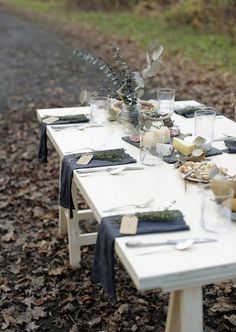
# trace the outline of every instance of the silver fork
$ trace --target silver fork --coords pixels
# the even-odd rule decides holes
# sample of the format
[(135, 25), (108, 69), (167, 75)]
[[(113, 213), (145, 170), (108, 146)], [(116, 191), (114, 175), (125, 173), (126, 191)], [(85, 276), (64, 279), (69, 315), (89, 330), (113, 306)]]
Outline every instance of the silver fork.
[(78, 153), (83, 152), (81, 153), (89, 152), (93, 152), (97, 150), (87, 147), (88, 148), (84, 147), (86, 148), (81, 148), (77, 149), (64, 152), (65, 155), (69, 154)]
[(154, 202), (154, 198), (150, 198), (150, 199), (144, 202), (140, 203), (133, 203), (121, 206), (117, 206), (109, 209), (103, 210), (103, 212), (110, 212), (121, 209), (126, 208), (132, 207), (139, 208), (144, 208), (150, 206), (150, 204)]
[(61, 131), (67, 129), (73, 128), (77, 129), (77, 126), (75, 125), (52, 125), (51, 128), (55, 131)]

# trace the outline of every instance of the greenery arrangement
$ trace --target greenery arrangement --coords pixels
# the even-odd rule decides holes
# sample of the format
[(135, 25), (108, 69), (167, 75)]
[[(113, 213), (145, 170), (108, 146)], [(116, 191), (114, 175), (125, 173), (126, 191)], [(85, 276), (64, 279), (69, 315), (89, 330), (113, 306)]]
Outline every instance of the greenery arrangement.
[[(113, 65), (108, 64), (103, 58), (94, 56), (93, 55), (76, 49), (72, 54), (81, 61), (89, 65), (95, 66), (99, 70), (103, 72), (105, 81), (98, 80), (100, 87), (100, 94), (105, 94), (111, 97), (122, 101), (127, 108), (130, 120), (134, 125), (138, 124), (137, 100), (144, 94), (144, 80), (157, 74), (161, 62), (160, 57), (163, 50), (163, 46), (156, 47), (156, 45), (152, 46), (150, 51), (146, 51), (146, 57), (147, 65), (141, 72), (133, 71), (131, 70), (123, 56), (121, 55), (119, 47), (114, 42), (111, 49), (113, 55), (114, 63)], [(80, 97), (80, 102), (83, 104), (88, 98), (88, 91), (82, 91)]]
[[(56, 116), (59, 120), (63, 121), (78, 122), (88, 122), (89, 120), (88, 116), (85, 114), (78, 114), (74, 115), (66, 115)], [(52, 117), (50, 116), (46, 116), (42, 119), (45, 119), (49, 117)]]

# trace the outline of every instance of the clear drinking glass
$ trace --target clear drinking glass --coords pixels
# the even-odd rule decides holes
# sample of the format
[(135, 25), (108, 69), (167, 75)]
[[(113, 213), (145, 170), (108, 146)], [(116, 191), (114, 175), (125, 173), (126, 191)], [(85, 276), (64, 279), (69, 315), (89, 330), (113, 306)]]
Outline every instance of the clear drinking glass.
[(208, 231), (216, 233), (225, 233), (229, 231), (231, 226), (231, 205), (234, 193), (233, 189), (227, 186), (220, 184), (210, 184), (205, 186), (202, 192), (201, 222), (202, 227)]
[(196, 136), (200, 136), (206, 139), (206, 143), (205, 145), (209, 150), (211, 146), (211, 142), (214, 136), (214, 125), (215, 121), (216, 113), (214, 110), (205, 108), (204, 109), (196, 111), (195, 112), (194, 134)]
[(90, 100), (90, 110), (91, 108), (90, 117), (91, 123), (96, 124), (103, 124), (107, 122), (107, 114), (108, 102), (108, 98), (106, 97), (91, 97)]
[(152, 122), (150, 121), (140, 121), (141, 125), (140, 126), (140, 161), (145, 165), (150, 166), (161, 165), (163, 162), (163, 150), (164, 136), (164, 132), (162, 135), (162, 131), (158, 130), (154, 127), (152, 126)]
[(173, 113), (174, 107), (175, 94), (175, 90), (170, 88), (162, 88), (157, 90), (157, 96), (159, 104), (158, 113), (165, 115), (165, 114), (169, 114)]

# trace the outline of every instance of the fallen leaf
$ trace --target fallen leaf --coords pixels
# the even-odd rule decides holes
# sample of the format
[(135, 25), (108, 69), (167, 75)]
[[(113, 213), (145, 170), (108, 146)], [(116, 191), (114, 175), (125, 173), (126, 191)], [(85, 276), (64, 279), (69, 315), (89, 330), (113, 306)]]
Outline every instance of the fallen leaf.
[(23, 302), (27, 307), (31, 308), (32, 304), (36, 303), (35, 302), (35, 297), (33, 296), (29, 297), (28, 297), (23, 300)]
[(76, 324), (75, 323), (69, 331), (70, 332), (79, 332), (78, 328)]
[(33, 319), (39, 320), (37, 319), (41, 318), (48, 316), (47, 315), (43, 308), (39, 306), (35, 307), (34, 307), (31, 312)]
[(26, 331), (29, 332), (37, 330), (37, 329), (40, 327), (36, 325), (35, 322), (29, 322), (31, 323), (27, 324)]
[(3, 242), (10, 242), (15, 240), (15, 238), (14, 231), (11, 231), (9, 232), (3, 236), (1, 237)]
[(43, 214), (40, 218), (41, 219), (47, 219), (51, 220), (57, 217), (57, 211), (50, 211), (48, 212)]
[(117, 311), (119, 314), (123, 314), (123, 313), (127, 312), (128, 308), (129, 310), (129, 306), (126, 302), (125, 304), (122, 304), (117, 310)]
[(20, 273), (20, 269), (15, 266), (11, 266), (10, 271), (11, 273), (15, 274), (19, 274)]
[(0, 285), (0, 289), (4, 292), (10, 292), (11, 290), (9, 287), (3, 284), (4, 285)]
[(16, 322), (16, 321), (12, 315), (5, 311), (5, 313), (3, 310), (2, 315), (2, 316), (4, 320), (5, 324), (5, 328), (3, 327), (1, 328), (5, 329), (11, 324), (15, 324)]
[(93, 327), (94, 326), (100, 323), (102, 319), (100, 316), (94, 318), (88, 322), (89, 326)]
[(56, 268), (51, 270), (47, 273), (51, 276), (54, 276), (61, 275), (64, 269), (64, 267), (58, 267)]
[(228, 320), (232, 325), (236, 326), (236, 315), (234, 314), (233, 314), (229, 316), (224, 315), (224, 318)]
[(0, 203), (0, 209), (4, 209), (5, 208), (11, 203), (12, 199), (13, 198), (9, 198), (6, 200), (2, 200)]

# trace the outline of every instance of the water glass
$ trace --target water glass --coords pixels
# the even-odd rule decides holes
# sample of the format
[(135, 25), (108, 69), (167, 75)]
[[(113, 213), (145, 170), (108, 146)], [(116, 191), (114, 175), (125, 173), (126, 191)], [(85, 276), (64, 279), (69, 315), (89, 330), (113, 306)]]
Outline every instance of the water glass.
[(163, 114), (161, 115), (169, 114), (173, 113), (174, 107), (175, 94), (175, 90), (170, 88), (162, 88), (157, 90), (157, 96), (159, 104), (159, 108), (158, 113)]
[(107, 114), (108, 102), (108, 98), (106, 97), (91, 97), (90, 100), (90, 117), (91, 123), (96, 124), (103, 124), (107, 122)]
[(108, 98), (107, 113), (107, 117), (108, 121), (120, 121), (122, 111), (123, 103), (122, 101), (109, 97)]
[(161, 165), (163, 162), (163, 150), (164, 136), (164, 132), (163, 134), (149, 123), (151, 121), (147, 121), (147, 123), (145, 126), (145, 122), (140, 129), (140, 160), (142, 164), (149, 166)]
[(218, 233), (225, 233), (229, 231), (231, 226), (231, 206), (234, 193), (234, 190), (231, 188), (222, 184), (210, 184), (205, 186), (202, 192), (201, 222), (202, 227), (206, 230), (211, 232)]
[(196, 111), (195, 112), (194, 134), (196, 136), (200, 136), (206, 139), (206, 146), (209, 150), (211, 146), (211, 142), (214, 136), (214, 125), (215, 121), (216, 113), (214, 110), (205, 108), (204, 109)]

